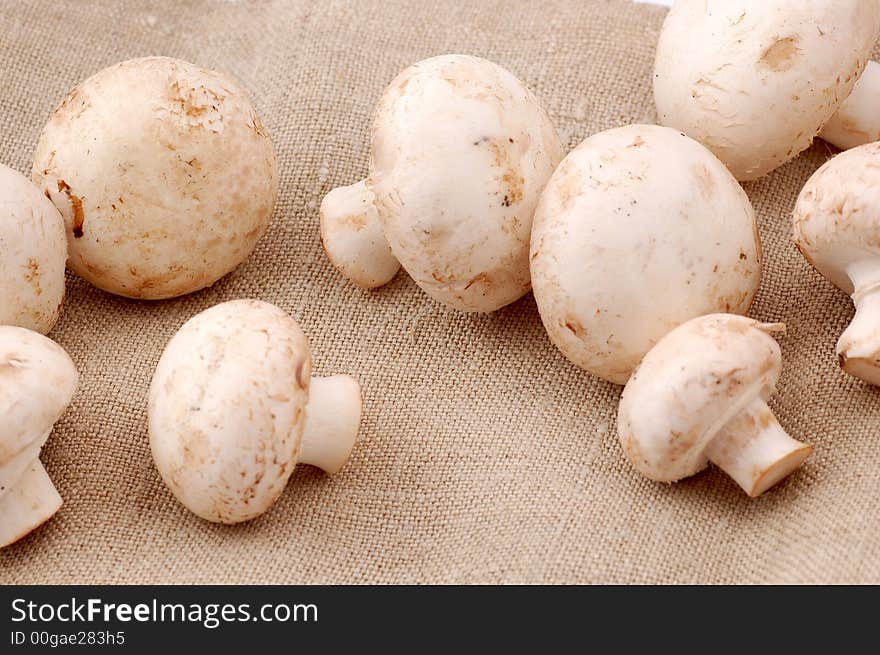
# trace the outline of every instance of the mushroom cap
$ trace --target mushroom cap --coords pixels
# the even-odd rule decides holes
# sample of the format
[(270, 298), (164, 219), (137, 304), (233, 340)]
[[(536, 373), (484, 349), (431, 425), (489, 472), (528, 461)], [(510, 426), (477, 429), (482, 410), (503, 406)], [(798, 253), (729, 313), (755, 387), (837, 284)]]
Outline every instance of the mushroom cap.
[(71, 269), (99, 288), (127, 297), (153, 299), (174, 297), (209, 286), (236, 267), (251, 253), (272, 215), (277, 188), (276, 160), (273, 146), (244, 90), (227, 76), (176, 59), (153, 57), (126, 61), (103, 70), (74, 88), (51, 116), (40, 137), (33, 163), (33, 178), (59, 208), (66, 224)]
[(820, 137), (840, 149), (844, 150), (880, 140), (880, 112), (876, 111), (880, 95), (880, 63), (870, 60), (865, 69), (848, 98), (843, 102), (834, 116), (823, 127)]
[(880, 3), (876, 0), (677, 0), (665, 20), (657, 47), (654, 76), (654, 95), (660, 123), (683, 131), (711, 149), (740, 180), (756, 179), (786, 162), (808, 147), (849, 94), (865, 67), (880, 30)]
[(821, 166), (807, 182), (799, 195), (793, 214), (793, 229), (795, 243), (807, 260), (825, 277), (839, 288), (849, 294), (854, 293), (853, 284), (846, 269), (853, 264), (880, 257), (880, 142), (864, 145), (841, 153)]
[(721, 162), (699, 143), (667, 127), (633, 125), (601, 132), (587, 139), (566, 157), (546, 187), (536, 213), (531, 242), (531, 270), (534, 295), (549, 338), (571, 362), (606, 380), (623, 385), (644, 354), (668, 331), (691, 318), (714, 312), (746, 313), (760, 284), (762, 259), (754, 211), (744, 191)]
[(772, 394), (781, 369), (781, 350), (769, 332), (785, 329), (779, 324), (767, 325), (746, 317), (727, 314), (713, 314), (695, 318), (668, 332), (644, 358), (624, 389), (618, 411), (618, 435), (624, 451), (639, 472), (653, 480), (670, 482), (694, 475), (706, 466), (705, 448), (721, 428), (758, 396), (765, 400)]
[(217, 305), (191, 318), (169, 342), (159, 362), (150, 387), (148, 408), (151, 449), (158, 471), (177, 499), (198, 516), (214, 522), (235, 523), (251, 519), (265, 512), (283, 490), (295, 466), (302, 437), (311, 373), (311, 359), (307, 340), (295, 320), (275, 306), (258, 300), (234, 300)]
[(78, 384), (78, 373), (68, 354), (58, 344), (35, 332), (15, 326), (0, 326), (0, 425), (0, 464), (4, 464), (31, 444), (48, 434), (69, 405)]
[(18, 326), (44, 334), (50, 331), (58, 319), (65, 293), (65, 267), (67, 256), (67, 246), (63, 221), (57, 209), (27, 178), (10, 168), (0, 165), (0, 299), (0, 324)]
[(493, 63), (471, 56), (449, 55), (423, 60), (400, 73), (385, 91), (374, 116), (370, 173), (367, 184), (376, 196), (376, 205), (386, 238), (394, 254), (416, 283), (435, 300), (462, 311), (491, 312), (517, 299), (529, 291), (528, 247), (533, 214), (540, 193), (562, 155), (562, 148), (550, 118), (538, 99), (512, 74)]

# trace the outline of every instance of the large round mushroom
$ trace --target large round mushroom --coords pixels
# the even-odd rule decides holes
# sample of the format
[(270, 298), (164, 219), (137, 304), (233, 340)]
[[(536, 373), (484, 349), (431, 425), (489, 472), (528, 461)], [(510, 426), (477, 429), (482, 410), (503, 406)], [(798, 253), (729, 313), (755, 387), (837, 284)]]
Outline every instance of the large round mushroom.
[[(370, 173), (365, 184), (331, 192), (322, 205), (322, 236), (326, 251), (336, 267), (359, 285), (372, 288), (388, 282), (396, 271), (395, 258), (420, 287), (434, 299), (458, 310), (489, 313), (523, 296), (530, 288), (528, 249), (533, 215), (540, 193), (563, 154), (559, 138), (543, 105), (514, 75), (490, 61), (463, 55), (446, 55), (423, 60), (401, 72), (386, 89), (376, 109), (372, 130)], [(379, 239), (375, 223), (378, 219), (386, 241)]]
[(676, 0), (664, 23), (657, 47), (654, 75), (654, 95), (660, 124), (681, 130), (705, 145), (725, 163), (739, 180), (755, 180), (788, 161), (808, 147), (851, 92), (866, 65), (880, 30), (880, 0)]
[(50, 118), (41, 135), (34, 158), (32, 178), (57, 206), (66, 222), (71, 269), (97, 287), (126, 297), (152, 299), (175, 297), (209, 286), (236, 267), (251, 253), (272, 215), (278, 183), (274, 148), (249, 98), (237, 83), (225, 75), (172, 58), (152, 57), (126, 61), (103, 70), (74, 88)]
[(762, 258), (754, 211), (745, 193), (721, 162), (697, 142), (669, 128), (647, 125), (633, 125), (601, 132), (589, 138), (566, 157), (548, 183), (536, 212), (531, 243), (531, 273), (535, 299), (550, 339), (570, 361), (595, 375), (623, 385), (646, 352), (668, 331), (691, 318), (713, 312), (746, 313), (761, 280)]

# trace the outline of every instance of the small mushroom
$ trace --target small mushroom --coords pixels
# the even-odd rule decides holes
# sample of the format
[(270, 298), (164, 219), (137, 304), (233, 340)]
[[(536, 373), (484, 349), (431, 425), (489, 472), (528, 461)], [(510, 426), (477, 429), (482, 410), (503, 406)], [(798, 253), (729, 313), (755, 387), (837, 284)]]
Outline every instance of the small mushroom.
[(806, 149), (849, 95), (865, 67), (880, 30), (880, 2), (876, 0), (727, 0), (718, 3), (701, 0), (677, 0), (668, 14), (658, 42), (654, 74), (654, 95), (660, 124), (681, 130), (705, 145), (725, 163), (739, 180), (753, 180), (766, 174)]
[(633, 125), (601, 132), (589, 138), (567, 156), (548, 183), (536, 211), (531, 244), (531, 271), (534, 294), (543, 323), (551, 340), (569, 360), (593, 374), (618, 384), (624, 384), (645, 353), (668, 331), (693, 317), (714, 312), (746, 313), (761, 280), (762, 258), (754, 211), (744, 191), (721, 162), (699, 143), (668, 127)]
[(342, 468), (355, 444), (361, 415), (361, 386), (349, 375), (311, 378), (312, 363), (308, 343), (297, 323), (281, 309), (258, 300), (235, 300), (214, 306), (190, 319), (170, 341), (158, 364), (150, 387), (148, 412), (151, 449), (159, 473), (179, 501), (198, 516), (210, 521), (230, 524), (249, 520), (264, 513), (281, 494), (297, 462), (316, 465), (332, 475)]
[(640, 473), (653, 480), (672, 483), (700, 472), (711, 461), (727, 473), (752, 497), (758, 496), (798, 468), (812, 452), (812, 447), (790, 437), (781, 427), (766, 403), (774, 391), (781, 369), (781, 349), (769, 333), (785, 330), (783, 324), (763, 324), (749, 318), (726, 314), (714, 314), (693, 319), (671, 331), (647, 354), (623, 390), (618, 413), (618, 435), (625, 454)]
[(523, 296), (529, 289), (528, 245), (533, 214), (540, 193), (562, 155), (562, 148), (549, 116), (537, 98), (514, 75), (487, 60), (461, 55), (445, 55), (424, 60), (402, 71), (384, 92), (374, 116), (369, 177), (364, 182), (332, 191), (321, 205), (322, 241), (332, 263), (354, 282), (369, 289), (386, 283), (397, 273), (395, 258), (427, 294), (450, 307), (469, 312), (491, 312)]
[(880, 203), (880, 143), (871, 143), (847, 151), (826, 162), (807, 182), (798, 198), (793, 215), (794, 241), (801, 253), (814, 268), (837, 287), (851, 296), (856, 309), (854, 318), (837, 342), (836, 351), (840, 365), (848, 373), (875, 385), (880, 385), (880, 247), (880, 225), (877, 220)]
[(322, 243), (331, 262), (344, 276), (359, 286), (368, 289), (380, 287), (392, 280), (401, 266), (392, 252), (385, 237), (374, 203), (374, 196), (366, 186), (366, 179), (351, 185), (337, 188), (325, 195), (320, 208), (320, 223)]
[(25, 536), (50, 518), (61, 506), (62, 500), (39, 460), (40, 450), (51, 432), (54, 425), (69, 405), (78, 384), (78, 374), (67, 353), (51, 340), (35, 332), (15, 326), (0, 326), (0, 547), (5, 547)]
[(69, 243), (70, 269), (101, 289), (130, 298), (157, 299), (175, 297), (209, 286), (238, 266), (251, 253), (271, 218), (277, 189), (276, 157), (271, 141), (244, 90), (228, 76), (177, 59), (153, 57), (122, 62), (101, 71), (74, 88), (49, 119), (40, 136), (33, 163), (33, 180), (51, 199), (64, 217)]
[(822, 139), (841, 149), (848, 149), (869, 143), (880, 141), (880, 64), (871, 60), (850, 95), (843, 103), (831, 120), (825, 125), (820, 135)]
[(65, 268), (67, 249), (63, 220), (55, 207), (27, 178), (6, 166), (0, 165), (0, 300), (0, 325), (14, 325), (47, 334), (57, 321), (63, 303), (65, 291)]

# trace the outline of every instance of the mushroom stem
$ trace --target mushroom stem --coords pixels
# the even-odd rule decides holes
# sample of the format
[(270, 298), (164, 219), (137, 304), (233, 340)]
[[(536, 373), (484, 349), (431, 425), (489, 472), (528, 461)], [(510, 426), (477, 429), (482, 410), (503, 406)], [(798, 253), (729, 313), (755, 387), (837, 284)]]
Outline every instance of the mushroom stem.
[(391, 281), (399, 270), (400, 264), (392, 252), (384, 234), (372, 193), (366, 186), (366, 179), (352, 185), (333, 189), (323, 199), (320, 209), (321, 238), (325, 250), (333, 265), (346, 277), (359, 286), (370, 289), (379, 287)]
[(356, 441), (361, 415), (361, 389), (359, 383), (352, 377), (345, 375), (337, 375), (328, 377), (311, 379), (309, 400), (306, 409), (306, 419), (299, 456), (299, 462), (316, 466), (331, 474), (337, 473), (347, 461)]
[(35, 460), (13, 488), (0, 499), (0, 549), (23, 537), (49, 519), (61, 506), (62, 500), (43, 466), (39, 460)]
[(872, 262), (853, 264), (847, 269), (854, 288), (852, 297), (856, 310), (854, 317), (837, 342), (836, 351), (840, 365), (846, 372), (875, 385), (880, 385), (880, 307), (880, 268)]
[(812, 447), (790, 437), (780, 425), (764, 400), (759, 396), (728, 423), (710, 443), (705, 453), (709, 460), (718, 466), (737, 482), (751, 497), (757, 497), (799, 467), (812, 452)]
[(15, 455), (2, 464), (0, 464), (0, 498), (14, 488), (25, 473), (38, 458), (42, 447), (48, 438), (50, 431), (41, 437), (33, 441)]
[(844, 150), (880, 140), (880, 64), (870, 61), (851, 94), (842, 104), (836, 113), (823, 128), (820, 137), (835, 146)]

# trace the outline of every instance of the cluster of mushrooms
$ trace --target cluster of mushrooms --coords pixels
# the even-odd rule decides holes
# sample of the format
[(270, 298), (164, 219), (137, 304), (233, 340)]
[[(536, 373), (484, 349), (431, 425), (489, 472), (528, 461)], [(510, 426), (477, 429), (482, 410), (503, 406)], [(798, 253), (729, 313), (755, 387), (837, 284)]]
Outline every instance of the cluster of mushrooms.
[(795, 244), (822, 274), (853, 297), (858, 313), (836, 347), (844, 371), (880, 385), (880, 101), (880, 65), (867, 61), (880, 32), (879, 0), (727, 0), (677, 0), (666, 18), (658, 44), (653, 81), (659, 125), (627, 125), (592, 135), (566, 156), (545, 109), (519, 80), (491, 62), (464, 56), (438, 56), (408, 67), (386, 88), (373, 117), (369, 174), (366, 180), (329, 192), (321, 206), (321, 235), (328, 256), (341, 273), (363, 288), (376, 288), (392, 280), (401, 265), (433, 299), (462, 311), (491, 312), (532, 291), (549, 338), (569, 361), (592, 374), (624, 387), (616, 423), (623, 451), (638, 471), (656, 481), (673, 482), (697, 473), (711, 460), (754, 497), (794, 471), (813, 449), (785, 433), (767, 405), (781, 371), (781, 350), (771, 335), (786, 328), (745, 318), (761, 281), (763, 258), (753, 207), (739, 182), (759, 178), (797, 156), (818, 136), (847, 152), (829, 161), (805, 186), (794, 212)]
[[(763, 259), (754, 210), (738, 181), (757, 179), (795, 157), (818, 136), (847, 151), (829, 161), (808, 181), (794, 208), (794, 239), (806, 259), (839, 288), (852, 295), (857, 314), (837, 344), (842, 369), (875, 385), (880, 382), (880, 66), (867, 61), (880, 32), (880, 0), (731, 0), (724, 3), (678, 0), (665, 21), (657, 51), (653, 85), (659, 125), (627, 125), (592, 135), (566, 156), (547, 110), (516, 76), (489, 61), (459, 54), (434, 57), (409, 66), (387, 86), (374, 115), (368, 178), (328, 193), (320, 207), (320, 235), (329, 259), (340, 272), (361, 288), (378, 288), (393, 279), (401, 266), (432, 299), (464, 312), (493, 312), (532, 291), (549, 338), (572, 363), (623, 388), (617, 422), (622, 450), (641, 474), (668, 483), (693, 475), (712, 461), (755, 497), (799, 467), (813, 449), (785, 433), (768, 406), (783, 365), (775, 334), (786, 327), (745, 318), (760, 283)], [(278, 184), (275, 150), (248, 97), (230, 77), (177, 60), (155, 56), (112, 65), (75, 87), (48, 120), (37, 145), (31, 179), (0, 165), (0, 546), (9, 545), (54, 515), (62, 501), (39, 460), (40, 450), (75, 394), (79, 375), (67, 354), (47, 337), (63, 308), (65, 267), (104, 291), (130, 298), (161, 301), (206, 288), (238, 266), (254, 249), (273, 213)], [(349, 375), (313, 379), (309, 341), (285, 311), (257, 299), (223, 302), (189, 319), (169, 342), (154, 373), (148, 399), (148, 433), (157, 471), (181, 504), (210, 522), (237, 523), (261, 515), (279, 497), (297, 461), (337, 473), (356, 443), (361, 416), (361, 388)]]
[[(31, 180), (0, 165), (0, 481), (0, 548), (17, 540), (54, 515), (62, 500), (38, 459), (43, 444), (73, 398), (79, 376), (71, 360), (59, 346), (45, 337), (59, 317), (64, 297), (65, 266), (100, 289), (124, 297), (148, 300), (173, 298), (205, 288), (233, 270), (251, 253), (273, 214), (278, 184), (276, 155), (270, 139), (243, 89), (227, 76), (171, 58), (153, 57), (123, 62), (99, 72), (73, 89), (51, 116), (38, 141)], [(149, 438), (156, 468), (175, 496), (195, 514), (213, 522), (236, 523), (261, 515), (279, 497), (298, 461), (335, 473), (342, 468), (355, 444), (361, 417), (361, 388), (346, 374), (313, 379), (310, 345), (296, 321), (279, 308), (259, 300), (243, 299), (221, 303), (189, 319), (169, 342), (154, 373), (148, 399)]]

